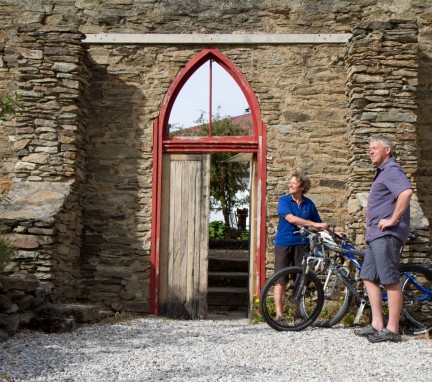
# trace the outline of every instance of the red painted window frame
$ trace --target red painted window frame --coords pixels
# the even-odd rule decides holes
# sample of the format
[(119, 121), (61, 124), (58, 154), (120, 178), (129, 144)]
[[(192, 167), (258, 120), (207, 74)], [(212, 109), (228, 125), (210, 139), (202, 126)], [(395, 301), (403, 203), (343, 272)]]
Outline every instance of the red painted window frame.
[[(257, 168), (258, 188), (257, 225), (255, 267), (257, 284), (254, 292), (259, 293), (265, 281), (266, 213), (265, 203), (266, 195), (266, 127), (262, 121), (258, 102), (252, 88), (241, 71), (224, 55), (215, 48), (211, 47), (201, 51), (182, 68), (171, 84), (163, 100), (159, 115), (153, 123), (153, 166), (151, 248), (150, 291), (150, 314), (158, 314), (159, 261), (160, 249), (160, 231), (162, 188), (162, 153), (201, 153), (224, 152), (248, 152), (257, 154)], [(168, 137), (168, 121), (175, 100), (184, 85), (197, 69), (210, 59), (215, 61), (229, 73), (239, 86), (243, 92), (250, 108), (252, 122), (254, 129), (254, 135), (236, 137), (228, 136), (186, 137)]]

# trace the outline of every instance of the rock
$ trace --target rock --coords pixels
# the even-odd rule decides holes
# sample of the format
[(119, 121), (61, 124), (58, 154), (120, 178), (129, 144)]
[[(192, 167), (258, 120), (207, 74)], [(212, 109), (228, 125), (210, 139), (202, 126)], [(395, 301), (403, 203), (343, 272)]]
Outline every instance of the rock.
[(30, 274), (23, 272), (18, 272), (9, 277), (1, 277), (0, 282), (6, 290), (10, 290), (14, 289), (20, 291), (32, 292), (35, 291), (39, 284), (39, 282), (35, 275)]
[(47, 333), (64, 333), (73, 331), (76, 327), (75, 319), (71, 318), (66, 318), (44, 317), (39, 317), (32, 319), (28, 326), (31, 329), (36, 330), (40, 330)]
[(0, 330), (6, 332), (9, 336), (13, 336), (18, 328), (19, 326), (19, 315), (17, 314), (0, 314)]

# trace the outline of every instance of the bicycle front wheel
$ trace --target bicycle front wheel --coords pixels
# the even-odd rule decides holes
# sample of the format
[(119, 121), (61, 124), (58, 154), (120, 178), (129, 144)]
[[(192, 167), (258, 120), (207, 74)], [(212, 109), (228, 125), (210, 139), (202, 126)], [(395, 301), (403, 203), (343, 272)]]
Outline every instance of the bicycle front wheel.
[[(287, 267), (277, 272), (270, 278), (266, 282), (261, 292), (259, 305), (261, 314), (265, 322), (274, 329), (280, 331), (300, 331), (312, 324), (319, 314), (322, 308), (324, 301), (324, 295), (322, 285), (317, 276), (313, 273), (308, 273), (301, 288), (303, 271), (302, 267)], [(282, 282), (281, 278), (287, 281), (285, 294), (282, 296), (283, 304), (283, 316), (277, 321), (274, 291), (276, 285)], [(301, 314), (300, 304), (304, 305), (307, 314)]]
[(403, 308), (402, 315), (410, 324), (421, 330), (429, 331), (432, 327), (432, 270), (420, 264), (403, 264), (400, 266), (401, 276), (401, 281), (403, 296)]

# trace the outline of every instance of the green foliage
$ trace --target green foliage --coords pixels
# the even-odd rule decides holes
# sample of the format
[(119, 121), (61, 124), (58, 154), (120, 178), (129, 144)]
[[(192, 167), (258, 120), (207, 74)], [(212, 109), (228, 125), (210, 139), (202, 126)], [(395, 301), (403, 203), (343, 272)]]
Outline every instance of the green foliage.
[(228, 228), (224, 222), (220, 221), (214, 221), (209, 224), (209, 235), (210, 239), (225, 239), (228, 233)]
[(14, 254), (15, 254), (16, 250), (11, 241), (8, 235), (4, 234), (5, 233), (0, 233), (0, 275), (3, 274), (6, 265), (11, 259)]
[(7, 202), (5, 203), (9, 203), (9, 199), (7, 194), (7, 190), (3, 189), (0, 189), (0, 203)]
[(7, 114), (14, 114), (18, 111), (20, 110), (20, 102), (19, 104), (20, 98), (21, 98), (19, 94), (15, 93), (13, 96), (0, 97), (0, 120), (4, 120)]
[(237, 240), (242, 241), (249, 241), (249, 231), (241, 231), (240, 235), (238, 237), (237, 235)]
[(259, 307), (259, 299), (257, 295), (258, 294), (254, 294), (254, 298), (253, 302), (251, 319), (249, 320), (253, 323), (264, 322), (264, 320), (261, 314)]
[(243, 180), (248, 174), (248, 164), (237, 162), (229, 163), (225, 161), (233, 155), (228, 153), (216, 153), (211, 156), (210, 175), (210, 194), (211, 208), (214, 210), (221, 210), (226, 224), (229, 225), (230, 221), (229, 217), (230, 213), (234, 208), (239, 207), (249, 202), (249, 197), (239, 198), (237, 193), (247, 191), (247, 186)]

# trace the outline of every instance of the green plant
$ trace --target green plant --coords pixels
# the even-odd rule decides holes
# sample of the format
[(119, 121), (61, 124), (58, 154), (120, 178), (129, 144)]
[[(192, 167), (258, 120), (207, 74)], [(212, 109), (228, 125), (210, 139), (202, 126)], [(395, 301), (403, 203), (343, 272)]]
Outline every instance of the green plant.
[(214, 221), (209, 224), (209, 235), (210, 239), (222, 239), (226, 238), (228, 232), (228, 228), (224, 222), (220, 221)]
[(258, 294), (254, 294), (254, 297), (252, 309), (252, 313), (250, 321), (253, 323), (264, 322), (264, 321), (259, 308), (259, 299), (257, 295)]
[(0, 189), (0, 203), (4, 202), (9, 203), (9, 199), (7, 194), (7, 190), (3, 189)]
[(238, 235), (236, 239), (240, 241), (248, 241), (249, 239), (249, 231), (242, 231), (239, 236)]
[(3, 274), (6, 264), (10, 261), (12, 257), (15, 253), (16, 249), (13, 245), (10, 238), (7, 234), (0, 232), (0, 275)]
[(14, 114), (18, 111), (19, 111), (21, 107), (19, 102), (21, 98), (19, 94), (15, 93), (13, 96), (0, 97), (0, 120), (6, 119), (5, 118), (5, 116), (9, 114)]

